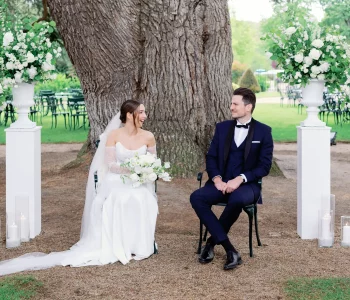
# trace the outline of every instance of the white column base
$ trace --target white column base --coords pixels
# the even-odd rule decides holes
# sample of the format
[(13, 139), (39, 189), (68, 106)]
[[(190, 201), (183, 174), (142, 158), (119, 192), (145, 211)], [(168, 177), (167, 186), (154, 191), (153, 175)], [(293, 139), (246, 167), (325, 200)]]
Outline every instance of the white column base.
[(297, 126), (298, 135), (297, 174), (297, 234), (303, 239), (314, 239), (318, 238), (318, 214), (320, 209), (329, 207), (330, 199), (330, 127), (309, 127)]
[(30, 239), (41, 233), (41, 126), (36, 127), (24, 129), (14, 128), (5, 129), (6, 135), (6, 212), (9, 219), (15, 212), (15, 198), (19, 195), (27, 195), (29, 198), (29, 223)]

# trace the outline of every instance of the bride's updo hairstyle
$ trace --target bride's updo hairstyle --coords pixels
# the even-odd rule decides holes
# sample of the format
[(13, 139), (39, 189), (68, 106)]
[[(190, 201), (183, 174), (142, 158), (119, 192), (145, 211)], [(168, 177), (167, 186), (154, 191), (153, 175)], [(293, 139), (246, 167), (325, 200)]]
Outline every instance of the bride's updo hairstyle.
[(120, 119), (123, 124), (127, 123), (126, 122), (127, 113), (129, 113), (133, 114), (133, 118), (135, 126), (136, 126), (136, 124), (135, 120), (137, 115), (138, 109), (141, 104), (141, 103), (135, 100), (126, 100), (122, 105), (120, 109)]

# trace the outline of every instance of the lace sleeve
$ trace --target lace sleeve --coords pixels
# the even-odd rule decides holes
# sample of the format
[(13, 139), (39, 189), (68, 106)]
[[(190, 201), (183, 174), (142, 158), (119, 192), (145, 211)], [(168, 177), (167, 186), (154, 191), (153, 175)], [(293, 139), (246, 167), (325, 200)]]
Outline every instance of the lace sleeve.
[(149, 153), (157, 155), (156, 146), (157, 145), (153, 145), (155, 146), (147, 147), (147, 152), (149, 152)]
[(106, 147), (105, 150), (105, 163), (109, 172), (119, 174), (130, 174), (130, 172), (127, 168), (123, 167), (122, 168), (118, 162), (117, 163), (116, 150), (114, 146), (110, 147)]

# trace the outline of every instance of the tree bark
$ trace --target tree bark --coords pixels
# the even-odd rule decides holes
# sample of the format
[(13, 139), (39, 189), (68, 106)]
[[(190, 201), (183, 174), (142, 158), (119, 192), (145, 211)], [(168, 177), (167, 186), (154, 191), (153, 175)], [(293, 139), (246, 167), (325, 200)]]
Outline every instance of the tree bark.
[(231, 45), (231, 37), (227, 1), (213, 0), (106, 0), (102, 1), (62, 0), (49, 0), (48, 4), (71, 60), (81, 81), (90, 122), (89, 142), (92, 145), (112, 117), (125, 100), (136, 99), (144, 103), (148, 112), (147, 128), (155, 134), (158, 152), (163, 160), (173, 162), (173, 174), (183, 176), (195, 173), (203, 163), (205, 154), (212, 136), (215, 123), (230, 117), (229, 106), (232, 94), (231, 77), (232, 54)]

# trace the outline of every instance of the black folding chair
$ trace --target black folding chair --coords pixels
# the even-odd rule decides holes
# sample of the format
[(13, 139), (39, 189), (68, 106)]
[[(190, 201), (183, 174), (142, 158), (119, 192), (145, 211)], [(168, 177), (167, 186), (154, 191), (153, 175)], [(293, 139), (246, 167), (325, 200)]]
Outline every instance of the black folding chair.
[[(260, 240), (258, 231), (257, 210), (257, 205), (256, 203), (249, 205), (248, 205), (242, 208), (247, 213), (249, 221), (249, 245), (250, 257), (253, 257), (252, 236), (253, 220), (254, 217), (255, 230), (258, 246), (262, 246), (262, 244)], [(201, 254), (201, 250), (203, 241), (206, 241), (207, 237), (208, 230), (205, 227), (205, 231), (203, 236), (203, 228), (204, 224), (200, 221), (200, 234), (198, 247), (197, 252), (197, 254)], [(203, 172), (199, 172), (197, 175), (197, 179), (199, 182), (199, 188), (201, 188), (202, 184)], [(228, 203), (218, 203), (214, 205), (225, 207)], [(261, 193), (259, 197), (257, 203), (260, 199), (261, 197)], [(259, 183), (261, 184), (261, 180)]]

